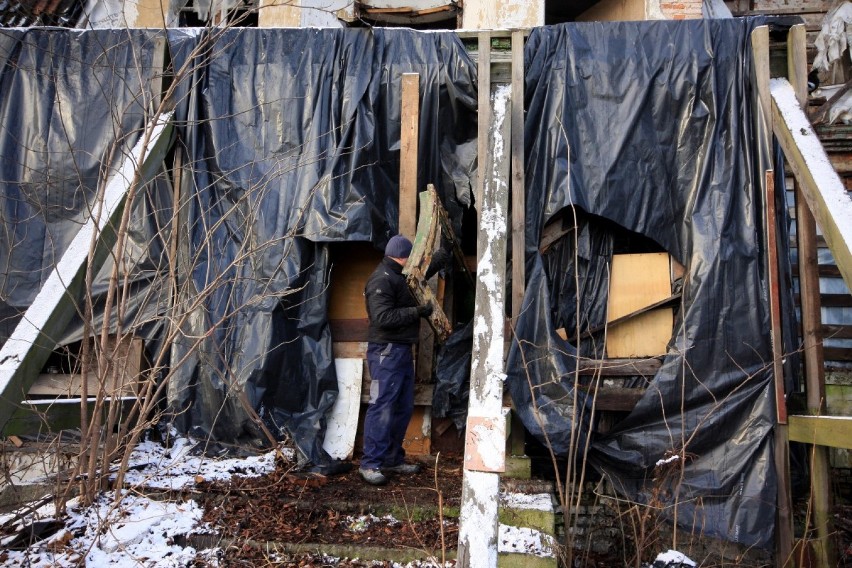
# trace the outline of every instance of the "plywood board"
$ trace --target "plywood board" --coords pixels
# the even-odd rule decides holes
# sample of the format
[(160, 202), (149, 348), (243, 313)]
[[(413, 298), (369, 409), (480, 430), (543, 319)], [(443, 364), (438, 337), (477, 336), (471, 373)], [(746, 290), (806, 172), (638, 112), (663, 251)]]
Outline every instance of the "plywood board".
[[(611, 321), (667, 298), (671, 295), (670, 266), (669, 255), (665, 253), (614, 255), (612, 269), (607, 320)], [(650, 357), (664, 354), (672, 333), (673, 317), (673, 308), (660, 308), (636, 317), (608, 331), (606, 343), (608, 357)]]
[(403, 443), (403, 447), (407, 455), (429, 455), (431, 451), (431, 407), (416, 406), (414, 410), (413, 416), (408, 426)]
[(335, 367), (337, 375), (339, 393), (334, 405), (327, 416), (327, 425), (323, 448), (333, 458), (342, 460), (351, 458), (354, 448), (360, 404), (363, 368), (363, 360), (355, 358), (335, 359)]
[(346, 243), (333, 246), (331, 259), (330, 294), (328, 319), (333, 320), (363, 319), (367, 317), (364, 295), (364, 287), (368, 278), (382, 260), (383, 254), (368, 243)]

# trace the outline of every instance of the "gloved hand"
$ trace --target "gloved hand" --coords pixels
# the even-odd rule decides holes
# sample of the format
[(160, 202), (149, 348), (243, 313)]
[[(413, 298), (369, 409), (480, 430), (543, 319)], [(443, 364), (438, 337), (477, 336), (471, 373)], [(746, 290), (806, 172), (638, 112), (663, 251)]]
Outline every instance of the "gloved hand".
[(430, 316), (433, 312), (434, 308), (431, 302), (426, 303), (426, 304), (418, 306), (417, 309), (419, 317), (426, 317)]
[(433, 254), (433, 255), (429, 266), (425, 274), (425, 279), (428, 280), (435, 274), (451, 266), (452, 256), (447, 250), (440, 249)]

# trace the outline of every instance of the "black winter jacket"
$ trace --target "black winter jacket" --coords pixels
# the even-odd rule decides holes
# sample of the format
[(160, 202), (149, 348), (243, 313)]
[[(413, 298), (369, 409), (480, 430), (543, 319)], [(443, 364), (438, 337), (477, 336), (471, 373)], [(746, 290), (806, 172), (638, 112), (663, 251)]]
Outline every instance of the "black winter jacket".
[(418, 342), (420, 325), (417, 304), (409, 289), (402, 271), (403, 267), (389, 257), (385, 257), (367, 281), (365, 288), (366, 307), (369, 319), (368, 341), (375, 343), (399, 343), (412, 344)]

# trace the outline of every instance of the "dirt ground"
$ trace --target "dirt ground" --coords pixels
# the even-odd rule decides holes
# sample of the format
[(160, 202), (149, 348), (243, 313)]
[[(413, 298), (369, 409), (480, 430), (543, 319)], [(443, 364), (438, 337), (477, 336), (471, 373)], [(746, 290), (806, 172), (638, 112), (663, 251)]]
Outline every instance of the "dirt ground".
[[(268, 541), (284, 543), (349, 545), (430, 551), (440, 551), (444, 547), (454, 549), (458, 538), (457, 514), (461, 496), (462, 476), (461, 459), (441, 459), (436, 471), (434, 462), (420, 462), (425, 466), (419, 474), (392, 477), (387, 485), (379, 487), (370, 486), (360, 479), (356, 468), (347, 473), (328, 477), (298, 475), (282, 464), (269, 476), (250, 478), (236, 478), (229, 483), (203, 482), (197, 485), (194, 497), (200, 501), (205, 511), (203, 520), (233, 542), (246, 544), (226, 547), (224, 563), (229, 566), (269, 565), (269, 554), (247, 543)], [(286, 560), (280, 557), (277, 566), (320, 566), (325, 563), (317, 557), (296, 555)], [(367, 566), (354, 560), (348, 564), (338, 562), (334, 565)], [(441, 514), (446, 514), (442, 531)]]

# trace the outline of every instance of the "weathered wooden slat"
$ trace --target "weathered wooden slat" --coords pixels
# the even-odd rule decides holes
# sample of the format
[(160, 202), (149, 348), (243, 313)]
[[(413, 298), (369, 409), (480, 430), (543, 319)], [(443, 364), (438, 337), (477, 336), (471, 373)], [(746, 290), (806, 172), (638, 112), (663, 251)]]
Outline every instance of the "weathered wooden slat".
[(796, 304), (800, 306), (802, 297), (803, 297), (807, 300), (813, 301), (814, 298), (820, 298), (819, 304), (823, 307), (852, 307), (852, 295), (848, 294), (821, 294), (805, 293), (805, 295), (797, 294), (794, 296)]
[[(817, 267), (817, 272), (819, 277), (824, 278), (843, 278), (839, 268), (835, 265), (822, 265), (822, 264)], [(794, 276), (799, 276), (799, 269), (798, 265), (794, 265), (792, 272)]]
[[(677, 293), (669, 297), (614, 319), (608, 323), (592, 328), (580, 335), (581, 339), (589, 337), (606, 329), (611, 328), (631, 319), (631, 318), (661, 307), (674, 306), (681, 298), (681, 294)], [(573, 338), (568, 341), (574, 341)]]
[(820, 227), (837, 265), (848, 286), (852, 286), (852, 225), (848, 221), (852, 216), (852, 203), (844, 185), (834, 171), (825, 153), (821, 151), (815, 134), (807, 118), (798, 103), (795, 92), (785, 79), (772, 79), (772, 101), (774, 131), (811, 211)]
[(848, 339), (852, 338), (852, 325), (823, 325), (820, 329), (820, 334), (822, 339)]
[[(777, 236), (775, 222), (775, 201), (774, 172), (767, 170), (764, 177), (765, 199), (763, 220), (766, 228), (767, 246), (767, 265), (773, 362), (772, 360), (776, 399), (776, 423), (773, 437), (775, 470), (777, 478), (777, 512), (775, 536), (775, 565), (779, 568), (784, 568), (789, 565), (793, 546), (792, 500), (790, 487), (789, 446), (787, 434), (787, 417), (782, 366), (781, 362), (783, 347), (780, 320), (780, 302), (778, 284)], [(771, 137), (776, 118), (773, 112), (773, 99), (770, 90), (769, 31), (767, 26), (760, 26), (752, 32), (751, 39), (756, 87), (767, 131)]]
[[(443, 209), (434, 186), (429, 184), (426, 191), (420, 193), (420, 215), (417, 223), (418, 227), (411, 254), (403, 270), (409, 288), (420, 305), (433, 304), (433, 312), (428, 318), (428, 322), (432, 329), (435, 339), (440, 342), (446, 341), (452, 331), (452, 327), (431, 288), (425, 280), (425, 274), (431, 261), (432, 255), (439, 241), (443, 227), (441, 221)], [(424, 336), (421, 332), (421, 342)], [(453, 229), (448, 229), (451, 234)]]
[[(524, 111), (523, 104), (512, 104), (511, 133), (512, 218), (512, 296), (511, 300), (512, 318), (515, 322), (520, 314), (525, 288), (525, 232), (526, 224), (524, 167)], [(524, 101), (524, 31), (514, 31), (512, 37), (512, 101)]]
[(852, 417), (810, 416), (797, 416), (789, 416), (789, 439), (793, 441), (841, 449), (852, 449)]
[(656, 358), (628, 359), (603, 359), (599, 360), (585, 359), (580, 359), (578, 363), (577, 372), (581, 375), (598, 375), (610, 377), (625, 376), (634, 376), (653, 377), (657, 372), (661, 366), (661, 360)]
[(417, 193), (419, 122), (419, 73), (403, 73), (401, 81), (401, 127), (399, 214), (399, 233), (413, 240), (416, 231), (417, 213)]
[[(497, 104), (507, 104), (511, 101), (497, 99), (491, 76), (491, 35), (487, 32), (479, 32), (478, 83), (479, 87), (478, 108), (478, 155), (479, 173), (476, 188), (476, 204), (478, 215), (477, 264), (474, 317), (477, 327), (473, 342), (468, 414), (466, 426), (463, 481), (458, 542), (458, 568), (489, 568), (497, 565), (499, 472), (505, 471), (505, 420), (502, 415), (504, 330), (504, 303), (509, 171), (507, 161), (494, 160), (497, 142), (506, 149), (512, 134), (503, 130), (512, 124), (504, 115), (500, 124), (494, 111)], [(492, 108), (492, 93), (495, 98)]]
[[(801, 309), (804, 363), (808, 408), (811, 413), (823, 413), (825, 399), (824, 354), (819, 335), (821, 323), (821, 299), (819, 295), (819, 286), (817, 249), (819, 245), (815, 221), (801, 192), (798, 182), (794, 182), (796, 201), (796, 216), (798, 244), (798, 262), (801, 268), (800, 289), (803, 299)], [(831, 501), (828, 454), (826, 448), (816, 447), (811, 454), (811, 490), (817, 539), (815, 547), (820, 565), (826, 568), (837, 564), (831, 537), (834, 531), (831, 515)], [(788, 77), (802, 108), (807, 108), (807, 75), (806, 32), (803, 25), (795, 25), (788, 31)]]
[(848, 362), (852, 361), (852, 349), (847, 348), (825, 347), (823, 349), (824, 353), (824, 357), (826, 361)]

